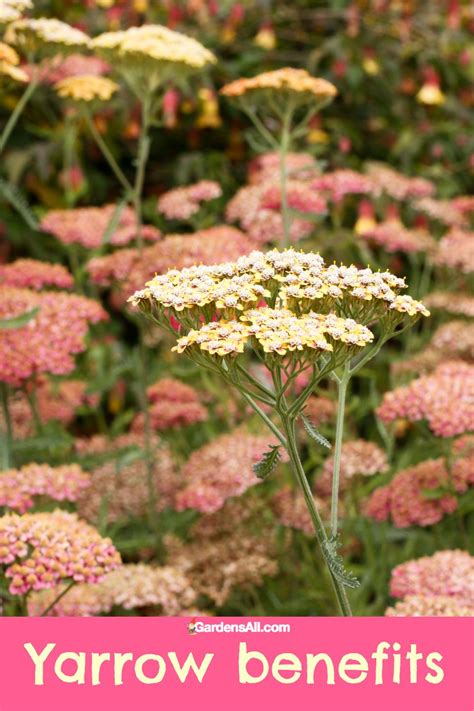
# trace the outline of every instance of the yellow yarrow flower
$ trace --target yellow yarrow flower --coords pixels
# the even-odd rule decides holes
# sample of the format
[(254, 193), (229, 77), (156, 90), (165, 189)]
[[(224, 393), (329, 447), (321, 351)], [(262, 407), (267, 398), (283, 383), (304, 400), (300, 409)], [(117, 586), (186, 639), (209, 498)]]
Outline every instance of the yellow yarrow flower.
[(78, 75), (76, 76), (68, 77), (56, 83), (54, 87), (58, 95), (62, 98), (68, 98), (77, 101), (84, 101), (89, 102), (97, 99), (103, 101), (108, 101), (119, 88), (118, 84), (105, 77), (94, 75)]

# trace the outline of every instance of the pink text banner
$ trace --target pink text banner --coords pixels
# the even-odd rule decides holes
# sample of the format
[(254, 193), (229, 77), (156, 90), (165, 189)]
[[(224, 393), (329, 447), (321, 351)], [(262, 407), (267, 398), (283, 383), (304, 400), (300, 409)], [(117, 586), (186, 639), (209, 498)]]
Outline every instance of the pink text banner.
[(69, 711), (173, 709), (248, 711), (266, 708), (289, 711), (293, 708), (337, 711), (348, 708), (393, 711), (411, 711), (415, 709), (474, 711), (474, 619), (463, 618), (151, 618), (29, 618), (0, 618), (0, 711), (25, 711), (30, 708)]

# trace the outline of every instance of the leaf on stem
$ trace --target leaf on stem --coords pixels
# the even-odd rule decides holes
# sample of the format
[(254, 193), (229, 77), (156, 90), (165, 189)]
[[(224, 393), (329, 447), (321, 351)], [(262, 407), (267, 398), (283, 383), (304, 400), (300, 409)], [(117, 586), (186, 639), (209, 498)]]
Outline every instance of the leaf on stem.
[(303, 422), (304, 427), (306, 431), (310, 436), (313, 439), (319, 444), (331, 450), (331, 445), (327, 438), (322, 435), (316, 428), (306, 415), (302, 414), (300, 416)]
[(264, 480), (271, 474), (277, 465), (281, 458), (280, 449), (280, 445), (271, 445), (260, 461), (253, 465), (253, 471), (258, 478)]
[(340, 546), (340, 544), (337, 537), (332, 536), (322, 543), (327, 557), (327, 564), (332, 574), (340, 583), (346, 587), (353, 589), (357, 588), (360, 584), (358, 580), (351, 571), (347, 571), (344, 566), (344, 561), (337, 551)]
[(36, 307), (24, 313), (12, 318), (0, 319), (0, 330), (7, 329), (17, 329), (21, 328), (31, 321), (35, 317), (39, 311), (39, 307)]

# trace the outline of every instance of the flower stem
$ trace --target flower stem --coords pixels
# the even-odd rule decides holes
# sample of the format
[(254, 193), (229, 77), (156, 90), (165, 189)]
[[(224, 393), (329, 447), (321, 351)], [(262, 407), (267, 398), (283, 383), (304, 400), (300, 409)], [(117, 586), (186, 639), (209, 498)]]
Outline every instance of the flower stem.
[(6, 470), (10, 465), (11, 447), (13, 436), (13, 430), (8, 398), (8, 387), (6, 383), (0, 383), (3, 416), (5, 423), (5, 447), (2, 448), (2, 467)]
[(71, 589), (76, 583), (73, 579), (66, 587), (40, 615), (42, 617), (47, 616), (49, 613), (55, 606)]
[(297, 446), (294, 426), (294, 422), (290, 421), (287, 415), (283, 410), (279, 412), (287, 438), (287, 449), (290, 460), (295, 476), (304, 496), (307, 508), (313, 524), (323, 557), (327, 566), (341, 612), (345, 616), (353, 616), (343, 583), (334, 576), (329, 559), (328, 544), (329, 542), (325, 528), (319, 513), (314, 502), (314, 498), (300, 459)]
[(339, 496), (340, 474), (341, 454), (344, 426), (345, 405), (347, 389), (350, 379), (350, 364), (349, 360), (344, 367), (344, 372), (338, 383), (338, 405), (336, 427), (335, 448), (332, 484), (331, 507), (331, 536), (335, 538), (338, 532), (338, 508)]
[(133, 191), (133, 202), (136, 215), (137, 225), (137, 242), (139, 251), (143, 249), (142, 226), (143, 217), (142, 212), (142, 197), (145, 175), (146, 165), (148, 160), (150, 148), (150, 142), (149, 133), (151, 118), (151, 98), (149, 95), (144, 98), (142, 106), (142, 117), (141, 128), (138, 147), (137, 166)]
[(280, 163), (280, 176), (281, 208), (283, 227), (283, 248), (288, 248), (290, 244), (291, 215), (289, 211), (287, 189), (287, 156), (291, 137), (290, 130), (292, 112), (289, 109), (284, 115), (279, 147)]
[(34, 79), (28, 85), (25, 91), (16, 105), (8, 120), (0, 137), (0, 153), (2, 153), (7, 143), (10, 136), (18, 121), (28, 102), (36, 89), (38, 85), (38, 80)]
[(118, 181), (121, 184), (125, 191), (126, 195), (130, 195), (133, 191), (133, 187), (124, 174), (114, 157), (111, 151), (102, 137), (98, 130), (88, 109), (85, 107), (84, 114), (85, 119), (91, 134)]

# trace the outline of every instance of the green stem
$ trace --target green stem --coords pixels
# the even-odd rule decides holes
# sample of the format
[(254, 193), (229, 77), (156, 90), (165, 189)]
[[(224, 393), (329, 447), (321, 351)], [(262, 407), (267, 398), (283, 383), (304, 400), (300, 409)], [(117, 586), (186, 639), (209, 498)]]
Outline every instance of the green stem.
[(145, 175), (146, 165), (148, 160), (150, 148), (150, 142), (149, 133), (151, 121), (151, 98), (148, 94), (145, 98), (142, 105), (142, 117), (141, 128), (138, 147), (137, 166), (133, 191), (133, 200), (137, 223), (137, 243), (140, 252), (143, 248), (142, 229), (142, 222), (143, 218), (142, 211), (142, 197)]
[(42, 617), (47, 616), (49, 613), (62, 598), (70, 591), (72, 587), (76, 584), (73, 579), (66, 587), (40, 615)]
[(118, 181), (121, 184), (125, 191), (126, 195), (131, 195), (133, 192), (133, 188), (131, 184), (124, 174), (106, 143), (99, 132), (87, 107), (86, 107), (83, 114), (91, 134)]
[(0, 383), (2, 406), (3, 415), (6, 429), (6, 435), (5, 439), (6, 445), (3, 449), (2, 462), (2, 466), (5, 470), (10, 466), (11, 454), (11, 447), (13, 439), (13, 430), (8, 398), (9, 396), (7, 383)]
[(35, 384), (33, 382), (33, 387), (31, 393), (26, 386), (24, 391), (28, 400), (33, 418), (37, 435), (41, 434), (43, 426), (40, 414), (38, 407), (36, 388)]
[(329, 541), (322, 520), (314, 502), (314, 498), (301, 462), (298, 451), (294, 426), (284, 411), (279, 412), (287, 438), (288, 445), (287, 449), (294, 474), (301, 489), (313, 524), (323, 557), (327, 566), (341, 612), (345, 616), (353, 616), (345, 589), (343, 584), (333, 575), (329, 558), (328, 545)]
[(344, 367), (344, 372), (338, 383), (338, 403), (334, 458), (332, 485), (331, 504), (331, 536), (336, 539), (338, 531), (338, 512), (340, 473), (341, 455), (344, 425), (345, 405), (347, 389), (350, 379), (350, 365), (348, 361)]
[(27, 104), (37, 87), (39, 83), (37, 79), (33, 79), (28, 85), (25, 91), (16, 105), (7, 122), (0, 138), (0, 153), (2, 153), (12, 132)]
[(285, 114), (283, 120), (279, 149), (280, 159), (280, 181), (281, 203), (281, 209), (283, 225), (283, 248), (288, 248), (290, 244), (291, 217), (288, 204), (287, 183), (287, 167), (286, 165), (291, 135), (290, 131), (292, 112), (290, 108)]
[(278, 428), (259, 406), (255, 402), (251, 396), (243, 390), (239, 388), (241, 393), (244, 398), (270, 429), (275, 435), (282, 445), (286, 448), (288, 443), (283, 435)]

